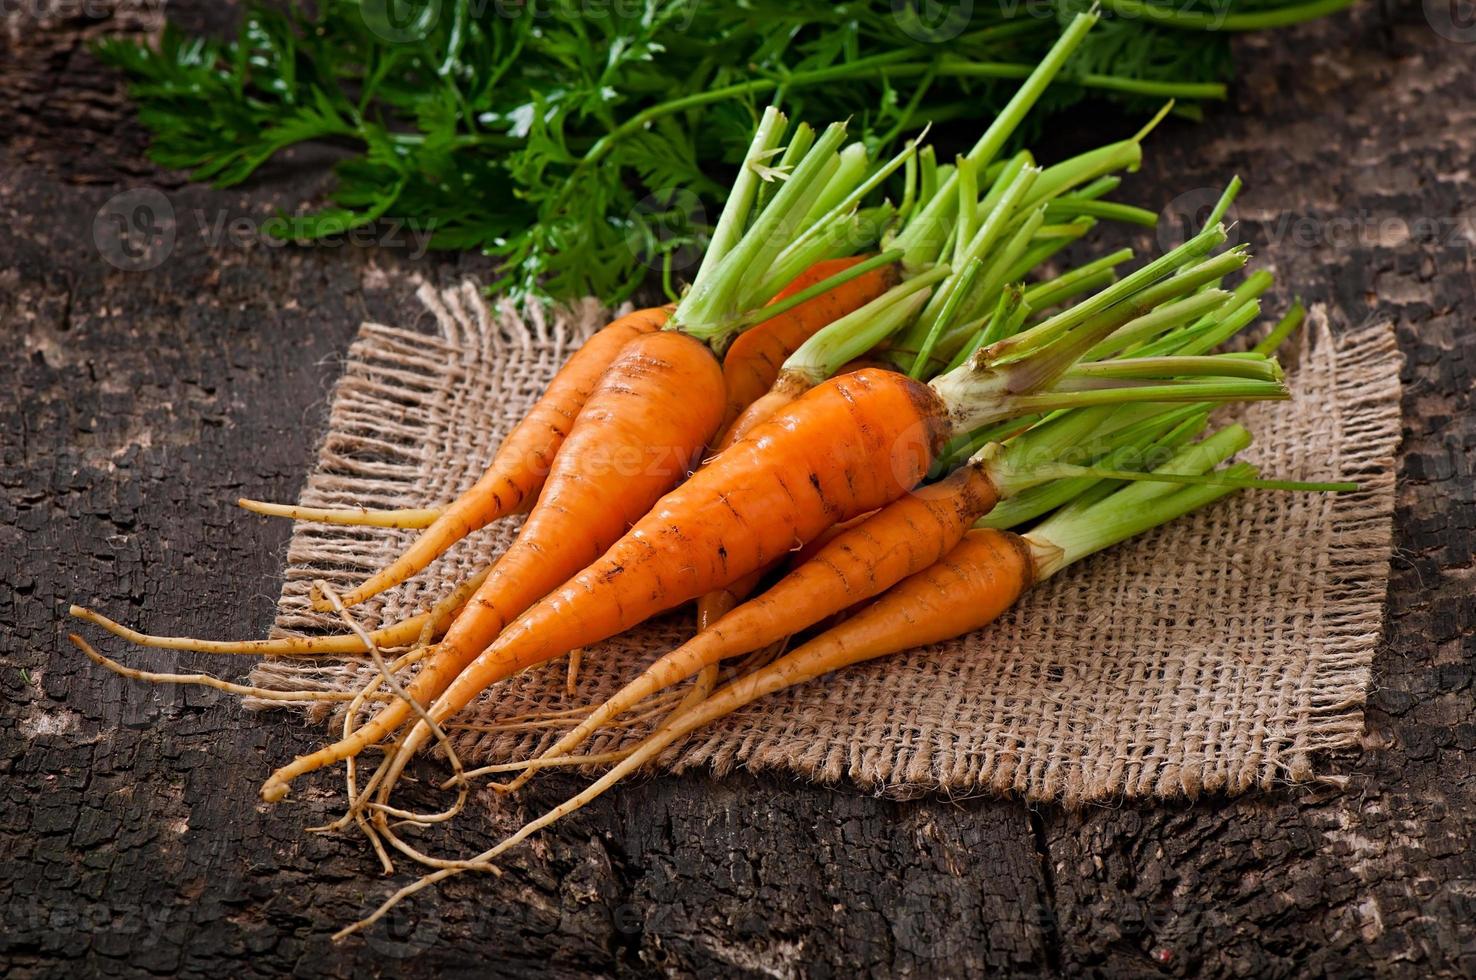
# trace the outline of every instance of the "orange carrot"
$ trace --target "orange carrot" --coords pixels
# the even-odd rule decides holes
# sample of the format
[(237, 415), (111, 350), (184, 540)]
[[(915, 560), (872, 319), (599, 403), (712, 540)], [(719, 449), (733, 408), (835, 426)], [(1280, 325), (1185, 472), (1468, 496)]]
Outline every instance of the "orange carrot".
[[(525, 668), (628, 629), (660, 611), (713, 590), (774, 562), (834, 524), (888, 503), (919, 482), (951, 432), (944, 404), (928, 386), (891, 371), (869, 370), (838, 378), (818, 387), (710, 463), (661, 501), (603, 556), (522, 614), (445, 689), (430, 710), (438, 722), (459, 710), (486, 687)], [(391, 786), (402, 764), (431, 732), (422, 721), (407, 737), (382, 787)], [(266, 796), (277, 787), (276, 776), (262, 791)]]
[[(607, 369), (631, 340), (660, 329), (671, 315), (672, 306), (636, 310), (605, 326), (581, 346), (556, 374), (539, 400), (505, 438), (484, 474), (442, 512), (397, 559), (342, 596), (344, 605), (354, 605), (412, 578), (458, 541), (490, 523), (523, 510), (538, 493), (559, 450), (580, 411)], [(245, 500), (242, 505), (262, 513), (264, 506)]]
[[(894, 502), (835, 537), (761, 596), (733, 609), (716, 622), (702, 627), (692, 639), (658, 660), (543, 753), (544, 758), (563, 757), (586, 740), (590, 734), (647, 697), (725, 659), (778, 642), (879, 593), (944, 557), (959, 541), (972, 523), (992, 508), (1000, 493), (984, 459), (972, 461), (942, 480)], [(502, 789), (515, 790), (534, 775), (532, 766)]]
[[(570, 431), (518, 539), (500, 559), (409, 686), (409, 694), (423, 704), (437, 697), (461, 670), (497, 636), (503, 625), (605, 551), (663, 492), (679, 481), (721, 420), (721, 370), (709, 347), (681, 332), (659, 331), (631, 340), (597, 385)], [(349, 738), (299, 758), (273, 775), (262, 792), (265, 799), (281, 799), (291, 778), (348, 757), (394, 732), (410, 715), (409, 705), (397, 699)]]

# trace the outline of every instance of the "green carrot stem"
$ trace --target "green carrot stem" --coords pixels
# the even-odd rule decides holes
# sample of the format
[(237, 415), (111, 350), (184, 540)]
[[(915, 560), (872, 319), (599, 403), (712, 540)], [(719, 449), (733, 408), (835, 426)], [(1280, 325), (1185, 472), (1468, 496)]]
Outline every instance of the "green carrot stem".
[[(843, 147), (838, 156), (835, 171), (822, 182), (822, 190), (801, 223), (804, 227), (810, 228), (832, 216), (832, 212), (842, 207), (842, 202), (852, 200), (853, 188), (859, 189), (864, 184), (870, 163), (866, 147), (858, 142)], [(888, 174), (884, 174), (876, 178), (877, 184)], [(855, 200), (864, 195), (864, 190)]]
[(1042, 305), (1049, 305), (1046, 301), (1056, 292), (1075, 287), (1081, 281), (1091, 279), (1105, 272), (1111, 274), (1115, 273), (1115, 267), (1131, 259), (1135, 256), (1132, 248), (1123, 248), (1107, 255), (1078, 266), (1051, 279), (1026, 287), (1024, 295), (1027, 301), (1038, 308)]
[[(1144, 288), (1128, 299), (1082, 322), (1048, 345), (1031, 347), (1026, 345), (1025, 354), (1020, 352), (1017, 342), (1028, 335), (1029, 331), (984, 347), (970, 363), (975, 370), (989, 370), (1008, 377), (1010, 390), (1018, 392), (1034, 390), (1057, 378), (1101, 340), (1118, 332), (1151, 333), (1170, 329), (1213, 308), (1226, 294), (1218, 290), (1194, 291), (1217, 272), (1209, 263), (1203, 263), (1200, 272), (1173, 276)], [(1184, 293), (1192, 294), (1180, 300)]]
[(1114, 305), (1142, 291), (1148, 286), (1183, 266), (1200, 258), (1225, 240), (1223, 228), (1216, 227), (1195, 237), (1131, 273), (1099, 293), (1006, 341), (1023, 354), (1043, 347), (1066, 335), (1087, 321), (1099, 316)]
[[(1116, 445), (1098, 459), (1096, 465), (1109, 468), (1130, 465), (1178, 448), (1201, 433), (1208, 424), (1208, 415), (1191, 405), (1168, 412), (1162, 412), (1118, 435)], [(1034, 519), (1104, 487), (1107, 491), (1094, 494), (1099, 500), (1121, 485), (1095, 476), (1080, 476), (1054, 480), (1028, 488), (1002, 500), (983, 518), (976, 522), (977, 527), (1008, 529)]]
[[(1231, 424), (1216, 431), (1202, 441), (1179, 448), (1168, 459), (1153, 467), (1153, 471), (1181, 474), (1204, 474), (1252, 444), (1252, 434), (1241, 424)], [(1089, 522), (1090, 515), (1109, 498), (1113, 501), (1112, 507), (1124, 510), (1145, 506), (1154, 499), (1177, 492), (1174, 485), (1162, 482), (1135, 482), (1105, 481), (1111, 491), (1091, 499), (1079, 498), (1053, 516), (1065, 524), (1077, 521)]]
[(1015, 335), (1031, 311), (1031, 307), (1024, 299), (1023, 291), (1016, 286), (1006, 288), (1000, 295), (995, 309), (968, 342), (962, 345), (946, 367), (945, 372), (956, 370), (982, 348)]
[(1184, 10), (1140, 0), (1102, 0), (1102, 5), (1120, 16), (1150, 21), (1165, 26), (1190, 30), (1242, 32), (1277, 28), (1319, 18), (1351, 6), (1357, 0), (1308, 0), (1302, 3), (1239, 14), (1229, 14)]
[(1189, 339), (1179, 347), (1180, 353), (1188, 355), (1203, 354), (1221, 345), (1237, 334), (1256, 319), (1260, 315), (1261, 306), (1258, 300), (1253, 299), (1234, 309), (1217, 322), (1213, 321), (1195, 337)]
[(862, 355), (915, 317), (927, 299), (931, 288), (950, 274), (950, 267), (940, 266), (903, 282), (861, 308), (829, 324), (811, 337), (784, 362), (784, 371), (799, 373), (817, 383), (831, 376), (848, 362)]
[(1284, 377), (1280, 366), (1275, 360), (1261, 356), (1247, 357), (1204, 355), (1173, 355), (1143, 358), (1122, 358), (1090, 363), (1077, 364), (1062, 375), (1061, 382), (1079, 379), (1093, 380), (1165, 378), (1214, 375), (1278, 381)]
[(738, 174), (730, 191), (692, 284), (693, 289), (700, 287), (712, 276), (717, 266), (739, 241), (756, 197), (759, 184), (763, 182), (757, 168), (777, 147), (786, 126), (786, 117), (773, 106), (769, 106), (763, 112)]
[[(1182, 268), (1174, 275), (1141, 291), (1134, 302), (1144, 301), (1158, 291), (1169, 297), (1203, 290), (1183, 301), (1188, 305), (1174, 309), (1195, 309), (1193, 320), (1212, 313), (1231, 297), (1231, 293), (1209, 286), (1229, 272), (1242, 267), (1249, 258), (1245, 250), (1237, 249)], [(1163, 332), (1168, 326), (1164, 318), (1145, 317), (1123, 325), (1108, 334), (1082, 354), (1083, 359), (1096, 360), (1108, 357)], [(1204, 297), (1213, 297), (1215, 302), (1210, 302)], [(1188, 321), (1178, 320), (1176, 326)]]
[(1068, 223), (1042, 224), (1037, 232), (1037, 237), (1043, 240), (1061, 240), (1070, 241), (1081, 237), (1095, 226), (1095, 218), (1082, 218), (1081, 220)]
[(1116, 410), (1116, 406), (1103, 406), (1064, 412), (1032, 428), (1004, 445), (995, 444), (987, 445), (975, 454), (974, 459), (984, 465), (985, 469), (1001, 498), (1006, 499), (1027, 488), (1060, 478), (1045, 465), (1062, 462), (1062, 456), (1091, 434)]
[[(1037, 572), (1045, 578), (1071, 563), (1236, 490), (1229, 486), (1202, 486), (1175, 488), (1174, 484), (1135, 482), (1085, 506), (1081, 499), (1062, 508), (1028, 534), (1038, 559)], [(1203, 474), (1250, 444), (1250, 432), (1234, 424), (1181, 451), (1157, 471), (1194, 475)], [(1253, 466), (1231, 467), (1226, 476), (1237, 479), (1257, 476)]]
[(1043, 238), (1038, 237), (1009, 271), (1006, 280), (1012, 282), (1018, 282), (1022, 280), (1034, 270), (1048, 261), (1080, 237), (1072, 238), (1053, 237)]
[[(1077, 15), (1049, 51), (1029, 73), (1022, 84), (966, 156), (981, 168), (991, 163), (1027, 114), (1098, 20), (1095, 12)], [(950, 223), (951, 209), (957, 204), (950, 185), (932, 198), (908, 224), (896, 243), (907, 254), (903, 266), (910, 268), (926, 266), (940, 254), (937, 245), (944, 238), (943, 229)]]
[(1113, 387), (1081, 391), (1057, 391), (1048, 389), (1037, 393), (1003, 397), (991, 405), (980, 405), (965, 413), (963, 423), (971, 427), (1014, 415), (1096, 405), (1121, 404), (1129, 402), (1218, 402), (1268, 400), (1285, 400), (1290, 395), (1282, 383), (1240, 379), (1184, 379), (1155, 384), (1122, 382)]
[[(917, 380), (922, 378), (937, 341), (945, 326), (952, 322), (959, 307), (964, 301), (983, 268), (983, 262), (977, 257), (972, 257), (960, 274), (946, 281), (954, 286), (946, 302), (936, 317), (908, 372), (909, 377)], [(926, 305), (919, 319), (927, 316)]]
[(1280, 347), (1285, 340), (1293, 334), (1304, 321), (1306, 310), (1299, 298), (1265, 338), (1252, 349), (1257, 353), (1269, 354)]
[(809, 301), (873, 270), (899, 261), (902, 253), (896, 249), (878, 254), (844, 269), (823, 280), (785, 298), (758, 308), (729, 322), (735, 333), (751, 328), (785, 313), (797, 306)]
[(800, 232), (800, 223), (823, 188), (822, 179), (836, 167), (835, 154), (845, 137), (845, 125), (836, 123), (827, 127), (774, 196), (704, 282), (694, 284), (673, 315), (666, 329), (680, 329), (710, 344), (716, 351), (722, 351), (733, 334), (722, 326), (744, 311), (760, 306), (773, 292), (765, 293), (762, 278), (777, 255)]
[[(1025, 196), (1040, 170), (1025, 165), (995, 199), (993, 190), (986, 199), (987, 203), (993, 198), (992, 207), (976, 234), (958, 249), (956, 262), (965, 264), (977, 259), (982, 261), (1000, 238), (1018, 201)], [(928, 334), (932, 332), (944, 307), (959, 288), (956, 278), (943, 284), (926, 307), (916, 323), (898, 339), (902, 347), (920, 346)]]
[(1210, 227), (1221, 222), (1242, 188), (1242, 182), (1238, 175), (1233, 175), (1217, 202), (1206, 219), (1203, 227)]
[(813, 146), (815, 135), (813, 128), (808, 122), (801, 120), (796, 126), (779, 156), (777, 163), (771, 164), (763, 160), (756, 169), (762, 178), (754, 206), (755, 212), (760, 212), (766, 207), (775, 192), (783, 186), (783, 180), (790, 174)]
[(1059, 478), (1092, 477), (1111, 480), (1186, 485), (1220, 486), (1238, 489), (1260, 489), (1301, 492), (1357, 492), (1359, 484), (1352, 482), (1317, 482), (1235, 477), (1222, 472), (1203, 474), (1176, 473), (1156, 470), (1150, 472), (1123, 470), (1093, 466), (1082, 466), (1066, 463), (1044, 463), (1035, 467), (1032, 472), (1033, 477), (1042, 481)]
[(955, 242), (968, 242), (973, 238), (978, 215), (976, 211), (978, 200), (978, 163), (960, 155), (956, 161), (956, 171), (959, 178), (955, 181), (958, 191), (958, 221)]
[(1158, 214), (1148, 209), (1116, 202), (1082, 199), (1059, 198), (1046, 204), (1046, 218), (1065, 222), (1079, 216), (1088, 216), (1140, 226), (1153, 227), (1157, 224)]
[(1074, 191), (1062, 196), (1061, 200), (1096, 200), (1116, 190), (1122, 184), (1122, 177), (1114, 175), (1107, 175), (1092, 181)]
[(1109, 144), (1086, 152), (1045, 169), (1029, 197), (1022, 203), (1021, 208), (1031, 207), (1050, 200), (1076, 187), (1117, 171), (1135, 172), (1141, 163), (1142, 155), (1141, 143), (1135, 138)]
[(989, 259), (976, 291), (960, 312), (961, 317), (973, 316), (990, 306), (1008, 281), (1013, 281), (1008, 275), (1014, 264), (1021, 259), (1044, 222), (1044, 207), (1037, 209), (1020, 223), (1009, 240)]
[(773, 261), (760, 290), (772, 295), (816, 261), (825, 250), (837, 227), (843, 226), (850, 215), (863, 199), (899, 168), (915, 160), (918, 151), (915, 139), (858, 183), (848, 172), (833, 184), (837, 188), (849, 188), (849, 192), (813, 220), (807, 220), (808, 227)]
[[(1102, 513), (1092, 533), (1084, 532), (1068, 537), (1064, 532), (1047, 529), (1045, 524), (1023, 535), (1034, 556), (1037, 579), (1043, 580), (1089, 555), (1206, 506), (1237, 491), (1231, 486), (1201, 486), (1184, 488), (1153, 501), (1151, 505), (1135, 511), (1111, 510)], [(1238, 464), (1227, 469), (1227, 474), (1238, 477), (1251, 477), (1258, 471), (1251, 464)], [(1112, 502), (1110, 496), (1103, 504)]]

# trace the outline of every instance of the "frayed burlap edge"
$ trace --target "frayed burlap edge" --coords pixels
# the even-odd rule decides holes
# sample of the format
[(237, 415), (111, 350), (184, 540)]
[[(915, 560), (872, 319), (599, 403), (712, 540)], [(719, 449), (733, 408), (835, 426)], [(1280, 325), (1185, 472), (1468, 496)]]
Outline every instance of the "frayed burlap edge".
[[(999, 792), (1074, 803), (1111, 798), (1232, 792), (1315, 778), (1315, 754), (1356, 744), (1362, 732), (1362, 707), (1381, 627), (1392, 530), (1394, 455), (1400, 429), (1399, 355), (1389, 323), (1332, 334), (1323, 309), (1315, 308), (1293, 358), (1293, 403), (1249, 407), (1237, 412), (1261, 438), (1245, 457), (1290, 478), (1358, 480), (1360, 492), (1336, 496), (1244, 494), (1090, 560), (1037, 590), (992, 628), (951, 643), (855, 668), (752, 705), (666, 754), (668, 768), (783, 770), (821, 781), (847, 780), (887, 794)], [(473, 285), (419, 291), (437, 326), (435, 335), (365, 323), (335, 391), (327, 436), (300, 500), (305, 506), (420, 506), (443, 501), (476, 478), (495, 447), (571, 349), (605, 319), (594, 302), (546, 316), (487, 305)], [(577, 706), (608, 695), (647, 662), (691, 634), (690, 615), (678, 612), (589, 651), (576, 697), (566, 695), (562, 662), (524, 673), (466, 711), (462, 722), (484, 728), (512, 716)], [(402, 548), (414, 533), (301, 525), (290, 542), (277, 630), (286, 634), (334, 627), (306, 605), (312, 579), (351, 586)], [(504, 547), (516, 529), (512, 521), (459, 545), (415, 582), (362, 608), (361, 619), (370, 627), (422, 610)], [(370, 676), (362, 663), (273, 661), (252, 675), (262, 686), (350, 688)], [(462, 730), (457, 735), (463, 758), (482, 763), (523, 757), (547, 744), (558, 731)], [(640, 727), (599, 736), (588, 749), (603, 752), (643, 733)]]

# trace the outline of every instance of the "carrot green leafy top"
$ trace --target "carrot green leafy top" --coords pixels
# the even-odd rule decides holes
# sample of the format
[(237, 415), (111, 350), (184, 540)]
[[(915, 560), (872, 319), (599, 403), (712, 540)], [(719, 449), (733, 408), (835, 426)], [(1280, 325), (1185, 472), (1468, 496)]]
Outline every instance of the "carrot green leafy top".
[[(590, 3), (573, 0), (326, 0), (312, 5), (251, 5), (233, 42), (188, 37), (171, 25), (156, 48), (121, 38), (101, 42), (99, 54), (127, 74), (157, 162), (219, 185), (237, 185), (278, 152), (305, 141), (324, 140), (346, 147), (331, 205), (279, 218), (268, 231), (282, 238), (314, 241), (382, 220), (399, 222), (441, 249), (483, 249), (503, 260), (500, 288), (533, 297), (623, 299), (654, 271), (690, 279), (763, 104), (778, 103), (792, 118), (851, 119), (851, 133), (877, 161), (928, 123), (1006, 115), (1008, 101), (1085, 2), (1049, 0), (1047, 5), (934, 5), (878, 0), (753, 0), (743, 3), (661, 0)], [(1272, 26), (1327, 13), (1352, 0), (1194, 0), (1168, 8), (1111, 0), (1102, 23), (1071, 57), (1040, 104), (1053, 111), (1093, 94), (1127, 102), (1135, 111), (1174, 97), (1181, 112), (1195, 114), (1197, 100), (1222, 98), (1231, 63), (1224, 31)]]

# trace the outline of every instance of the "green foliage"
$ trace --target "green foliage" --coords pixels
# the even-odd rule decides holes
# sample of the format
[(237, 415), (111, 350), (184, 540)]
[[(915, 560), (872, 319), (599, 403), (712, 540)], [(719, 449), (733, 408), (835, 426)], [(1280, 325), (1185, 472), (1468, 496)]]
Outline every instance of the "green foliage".
[[(169, 27), (156, 49), (118, 39), (100, 43), (100, 57), (126, 72), (157, 162), (223, 187), (242, 182), (279, 150), (321, 139), (348, 147), (330, 207), (280, 219), (282, 235), (309, 240), (388, 217), (433, 233), (433, 248), (485, 250), (503, 259), (500, 287), (521, 295), (566, 299), (591, 293), (613, 302), (628, 296), (653, 269), (678, 270), (699, 251), (720, 208), (720, 198), (763, 104), (777, 101), (794, 119), (852, 119), (852, 130), (878, 153), (931, 120), (986, 120), (1054, 39), (1080, 0), (953, 4), (968, 20), (927, 22), (908, 5), (885, 0), (323, 0), (312, 9), (251, 6), (234, 42), (190, 38)], [(1106, 90), (1089, 76), (1182, 83), (1222, 80), (1231, 69), (1225, 39), (1220, 34), (1110, 18), (1096, 28), (1043, 105), (1055, 111), (1097, 90), (1138, 107), (1161, 103), (1161, 97)], [(1245, 0), (1202, 0), (1203, 9), (1221, 12)], [(1248, 0), (1246, 10), (1264, 10), (1269, 0)]]

